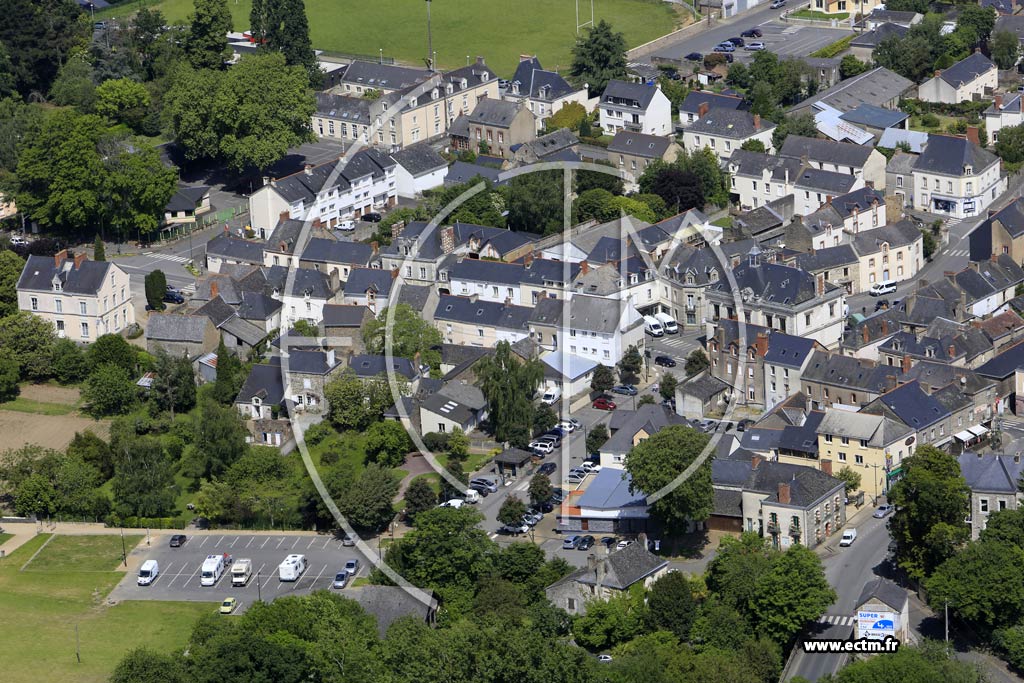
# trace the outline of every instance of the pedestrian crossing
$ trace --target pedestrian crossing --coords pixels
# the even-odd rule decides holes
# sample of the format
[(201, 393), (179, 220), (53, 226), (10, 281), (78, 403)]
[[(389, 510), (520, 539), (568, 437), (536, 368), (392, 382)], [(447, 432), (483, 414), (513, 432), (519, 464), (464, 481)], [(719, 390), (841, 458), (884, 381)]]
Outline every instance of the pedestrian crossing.
[(657, 345), (661, 346), (662, 345), (682, 349), (695, 348), (698, 344), (695, 340), (677, 337), (666, 337), (658, 340)]
[(969, 253), (968, 249), (956, 249), (945, 252), (950, 256), (967, 256)]
[(194, 295), (196, 292), (196, 285), (193, 283), (184, 286), (179, 289), (183, 295)]
[(151, 252), (143, 252), (143, 254), (141, 255), (154, 259), (170, 261), (178, 263), (186, 263), (192, 259), (185, 256), (155, 252), (149, 251)]
[(856, 621), (854, 617), (846, 615), (823, 615), (819, 620), (820, 623), (841, 626), (852, 626)]

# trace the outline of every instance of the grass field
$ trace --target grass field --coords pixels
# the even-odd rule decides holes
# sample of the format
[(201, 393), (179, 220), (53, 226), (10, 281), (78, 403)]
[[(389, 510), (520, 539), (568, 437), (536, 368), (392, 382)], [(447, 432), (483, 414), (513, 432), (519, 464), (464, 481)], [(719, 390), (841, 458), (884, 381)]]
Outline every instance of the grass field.
[(74, 412), (78, 409), (73, 405), (54, 403), (41, 402), (25, 398), (19, 396), (8, 402), (0, 404), (0, 409), (28, 413), (53, 416), (67, 415)]
[(2, 546), (8, 540), (13, 537), (13, 534), (5, 533), (0, 533), (0, 546)]
[[(444, 0), (431, 3), (433, 44), (439, 65), (449, 68), (465, 65), (466, 56), (484, 56), (490, 66), (502, 77), (511, 77), (521, 53), (537, 54), (547, 69), (565, 69), (570, 63), (576, 25), (574, 0), (518, 0), (514, 5), (488, 0)], [(328, 51), (376, 56), (382, 47), (385, 55), (410, 64), (422, 64), (427, 52), (426, 5), (422, 0), (379, 0), (375, 2), (360, 2), (356, 0), (306, 0), (313, 47)], [(636, 46), (670, 32), (683, 17), (691, 17), (690, 11), (659, 0), (595, 0), (595, 19), (605, 19), (624, 34), (629, 45)], [(160, 9), (171, 22), (185, 21), (193, 8), (192, 0), (140, 0), (120, 4), (95, 15), (99, 18), (127, 15), (143, 5)], [(251, 0), (228, 0), (236, 31), (248, 28)], [(581, 16), (587, 3), (579, 2)]]
[[(120, 536), (57, 537), (38, 555), (24, 572), (18, 570), (50, 537), (44, 534), (35, 538), (0, 562), (0, 611), (5, 621), (0, 678), (7, 683), (35, 683), (39, 681), (59, 681), (71, 683), (99, 683), (107, 679), (121, 657), (133, 648), (144, 646), (164, 652), (183, 646), (197, 617), (213, 610), (214, 605), (203, 603), (156, 602), (127, 602), (112, 606), (104, 604), (104, 598), (124, 574), (114, 570), (121, 557)], [(81, 663), (76, 662), (75, 627), (79, 634)]]

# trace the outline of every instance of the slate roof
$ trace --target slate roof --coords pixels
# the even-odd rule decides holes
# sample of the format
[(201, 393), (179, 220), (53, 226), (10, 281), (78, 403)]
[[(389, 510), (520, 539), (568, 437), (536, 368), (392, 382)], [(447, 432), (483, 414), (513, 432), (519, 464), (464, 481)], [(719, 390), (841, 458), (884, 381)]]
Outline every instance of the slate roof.
[[(803, 270), (775, 263), (760, 262), (756, 265), (750, 265), (749, 261), (744, 261), (732, 271), (737, 287), (742, 291), (749, 288), (754, 296), (763, 301), (781, 305), (796, 306), (817, 298), (815, 277)], [(711, 291), (731, 292), (728, 280), (721, 280), (710, 287)], [(826, 291), (837, 289), (835, 285), (826, 282)]]
[(846, 410), (831, 409), (824, 412), (824, 417), (817, 428), (816, 433), (867, 441), (870, 447), (881, 448), (889, 445), (913, 432), (910, 427), (880, 415), (874, 415), (863, 413), (856, 413)]
[(150, 315), (146, 327), (146, 338), (151, 340), (175, 342), (203, 343), (207, 326), (211, 321), (204, 315), (160, 314), (155, 313)]
[(671, 138), (624, 131), (619, 131), (609, 144), (607, 148), (609, 152), (627, 154), (647, 158), (661, 159), (674, 142)]
[(612, 79), (608, 83), (601, 97), (601, 103), (623, 104), (625, 102), (637, 102), (641, 109), (646, 109), (658, 91), (654, 86)]
[(991, 379), (980, 376), (973, 370), (935, 361), (921, 360), (914, 364), (909, 371), (903, 375), (905, 379), (917, 380), (922, 387), (942, 387), (950, 385), (954, 385), (966, 395), (972, 395), (994, 386), (995, 382)]
[(686, 418), (675, 413), (659, 404), (648, 404), (631, 411), (622, 409), (614, 411), (615, 422), (612, 426), (614, 433), (598, 450), (603, 453), (624, 454), (632, 450), (634, 437), (642, 430), (649, 434), (653, 434), (670, 425), (688, 425)]
[(833, 172), (810, 167), (804, 167), (794, 182), (794, 188), (818, 190), (833, 194), (842, 194), (850, 192), (858, 180), (855, 176), (842, 173)]
[(895, 583), (880, 577), (866, 583), (856, 604), (858, 608), (873, 599), (891, 607), (896, 611), (901, 611), (908, 601), (908, 597), (906, 591)]
[(224, 301), (223, 298), (218, 295), (207, 302), (195, 311), (197, 314), (204, 315), (210, 319), (214, 326), (218, 327), (231, 318), (237, 315), (235, 309)]
[(730, 460), (716, 460), (712, 460), (712, 483), (715, 488), (741, 488), (745, 491), (767, 494), (765, 500), (771, 504), (779, 504), (778, 497), (779, 484), (788, 484), (790, 488), (790, 505), (797, 508), (806, 508), (816, 503), (843, 485), (841, 481), (817, 469), (801, 465), (761, 460), (755, 470), (752, 461)]
[[(481, 390), (471, 385), (453, 385), (446, 386), (439, 391), (423, 399), (420, 404), (421, 409), (437, 415), (441, 415), (458, 423), (464, 425), (470, 422), (486, 405)], [(466, 391), (459, 391), (460, 386)], [(475, 395), (470, 392), (475, 391)], [(527, 457), (531, 456), (527, 452)]]
[(865, 408), (865, 412), (877, 412), (876, 404), (880, 403), (890, 410), (899, 419), (912, 429), (919, 430), (929, 427), (949, 415), (950, 411), (933, 396), (926, 393), (922, 390), (918, 382), (914, 380), (882, 394), (877, 400)]
[[(270, 186), (289, 203), (300, 201), (308, 203), (313, 201), (319, 194), (332, 189), (343, 191), (348, 190), (352, 182), (367, 176), (379, 178), (385, 174), (385, 170), (395, 167), (395, 163), (389, 156), (374, 148), (365, 148), (349, 159), (340, 172), (334, 173), (339, 161), (335, 160), (272, 181)], [(272, 238), (271, 243), (276, 244), (279, 240)], [(333, 175), (333, 183), (327, 185)]]
[(323, 307), (322, 320), (323, 327), (351, 327), (360, 328), (369, 311), (366, 306), (358, 305), (349, 305), (327, 304)]
[(528, 322), (533, 311), (531, 307), (478, 300), (466, 297), (443, 295), (439, 300), (433, 315), (435, 320), (450, 321), (483, 326), (524, 331), (528, 329)]
[(899, 368), (877, 365), (874, 361), (848, 356), (835, 355), (816, 350), (812, 355), (812, 359), (802, 373), (802, 380), (821, 383), (839, 387), (863, 390), (879, 393), (888, 388), (888, 381), (886, 375), (898, 374)]
[(270, 405), (281, 405), (284, 401), (284, 386), (279, 357), (275, 357), (265, 364), (256, 364), (252, 366), (250, 371), (234, 403), (250, 403), (254, 397), (259, 397), (262, 403)]
[(358, 123), (362, 125), (369, 125), (371, 120), (371, 107), (373, 101), (361, 96), (348, 96), (331, 94), (326, 92), (316, 92), (316, 99), (317, 115), (322, 117), (339, 121)]
[(817, 343), (813, 339), (791, 335), (777, 331), (770, 331), (768, 339), (768, 348), (763, 361), (768, 364), (798, 368), (803, 365)]
[(1018, 494), (1018, 483), (1024, 473), (1024, 463), (1010, 455), (996, 454), (988, 454), (982, 455), (971, 452), (965, 452), (958, 457), (961, 473), (972, 491), (976, 492)]
[(977, 373), (982, 376), (997, 380), (1002, 380), (1013, 374), (1018, 367), (1024, 366), (1024, 342), (1020, 342), (1007, 348), (987, 362), (976, 369)]
[(879, 107), (875, 105), (865, 103), (849, 111), (841, 114), (839, 118), (850, 123), (863, 125), (874, 128), (881, 129), (897, 126), (910, 117), (908, 113)]
[(189, 211), (194, 211), (202, 199), (209, 193), (211, 188), (208, 186), (179, 186), (174, 194), (166, 205), (165, 210), (170, 212)]
[(698, 114), (701, 104), (708, 104), (709, 110), (718, 109), (748, 109), (742, 97), (721, 94), (703, 91), (690, 91), (679, 106), (681, 112)]
[(703, 134), (734, 139), (745, 139), (766, 131), (772, 130), (776, 127), (775, 123), (767, 119), (761, 118), (759, 124), (755, 126), (755, 116), (746, 111), (735, 109), (712, 109), (701, 118), (693, 123), (687, 128), (687, 132), (698, 134)]
[(291, 288), (286, 294), (293, 296), (303, 296), (307, 294), (312, 298), (329, 299), (334, 295), (327, 275), (317, 270), (309, 268), (300, 268), (290, 269), (286, 266), (278, 265), (263, 269), (266, 282), (265, 292), (285, 292), (288, 281), (289, 273), (295, 273)]
[(521, 108), (519, 104), (512, 102), (490, 98), (481, 99), (468, 117), (468, 123), (495, 127), (508, 128)]
[(524, 143), (523, 146), (529, 149), (539, 158), (548, 160), (546, 157), (565, 151), (571, 151), (571, 148), (579, 143), (579, 139), (573, 132), (566, 128), (561, 128), (539, 137), (534, 140)]
[[(558, 72), (545, 71), (536, 56), (520, 61), (506, 91), (506, 95), (524, 97), (546, 101), (553, 101), (576, 91)], [(511, 84), (518, 84), (520, 92), (514, 93)]]
[[(795, 262), (798, 267), (811, 273), (815, 273), (840, 267), (858, 263), (859, 259), (851, 244), (843, 244), (816, 250), (811, 253), (800, 254)], [(834, 281), (838, 278), (829, 278)]]
[(426, 143), (421, 143), (405, 147), (391, 155), (395, 162), (415, 177), (428, 173), (447, 166), (447, 161), (430, 145)]
[(332, 364), (327, 352), (315, 350), (300, 350), (292, 348), (288, 353), (288, 372), (312, 375), (325, 375), (343, 363), (342, 359), (336, 357)]
[(404, 617), (415, 617), (424, 622), (430, 622), (437, 607), (437, 600), (431, 596), (431, 604), (425, 604), (404, 588), (396, 586), (372, 585), (364, 585), (346, 589), (345, 597), (356, 601), (365, 612), (375, 618), (379, 637), (384, 638), (389, 627), (396, 621)]
[(979, 52), (975, 52), (939, 73), (939, 77), (954, 88), (958, 88), (963, 85), (972, 82), (982, 75), (997, 67), (990, 59)]
[(418, 313), (423, 314), (433, 292), (432, 288), (428, 286), (424, 286), (405, 284), (398, 292), (395, 304), (405, 304), (409, 306)]
[(1011, 237), (1018, 237), (1024, 234), (1024, 198), (1018, 198), (990, 217), (980, 228), (985, 230), (990, 229), (990, 224), (997, 224), (1004, 228)]
[(388, 298), (394, 281), (391, 271), (371, 268), (353, 268), (344, 286), (345, 296), (363, 296), (369, 290), (373, 290), (376, 296), (382, 298)]
[(445, 178), (445, 185), (463, 184), (467, 183), (479, 177), (492, 183), (498, 185), (504, 184), (504, 181), (499, 182), (500, 169), (461, 161), (455, 161), (451, 165)]
[(336, 264), (352, 264), (365, 266), (369, 264), (373, 256), (373, 248), (369, 245), (361, 242), (334, 240), (323, 238), (310, 238), (300, 258), (301, 260), (315, 263)]
[(209, 240), (206, 245), (206, 254), (232, 260), (259, 265), (263, 264), (263, 254), (266, 244), (261, 241), (246, 240), (232, 236), (226, 233), (221, 233)]
[(909, 89), (915, 86), (913, 82), (884, 67), (877, 67), (861, 74), (844, 80), (796, 105), (793, 110), (803, 109), (817, 102), (821, 102), (842, 112), (849, 111), (864, 103), (882, 106), (889, 102), (898, 98)]
[(922, 238), (920, 230), (909, 220), (902, 220), (896, 223), (859, 232), (853, 236), (853, 246), (858, 254), (863, 255), (879, 252), (883, 243), (887, 243), (891, 249), (913, 244)]
[[(385, 355), (365, 354), (354, 354), (349, 360), (349, 365), (358, 377), (367, 378), (375, 377), (388, 372), (388, 367)], [(393, 357), (393, 363), (391, 367), (393, 371), (410, 380), (417, 375), (414, 365), (409, 359), (398, 357)]]
[(731, 386), (726, 382), (706, 372), (702, 373), (681, 383), (679, 388), (684, 394), (692, 396), (706, 402), (718, 394), (731, 389)]
[(898, 149), (885, 168), (889, 172), (907, 174), (911, 172), (917, 154), (921, 153), (928, 142), (929, 134), (921, 131), (906, 130), (898, 128), (889, 128), (884, 131), (879, 139), (878, 146), (895, 150), (900, 143), (906, 143), (910, 148), (911, 154)]
[(873, 30), (855, 35), (850, 44), (851, 47), (862, 47), (874, 49), (885, 39), (892, 36), (903, 37), (909, 30), (909, 28), (893, 23), (883, 23), (876, 26)]
[(281, 301), (273, 298), (261, 292), (242, 292), (240, 297), (241, 301), (237, 305), (238, 316), (246, 320), (258, 320), (262, 322), (267, 320), (275, 313), (280, 310), (283, 305)]
[(751, 176), (761, 178), (765, 170), (770, 170), (772, 180), (785, 182), (787, 178), (791, 181), (796, 178), (799, 173), (801, 166), (800, 159), (796, 159), (739, 149), (735, 149), (728, 163), (734, 175)]
[(75, 269), (73, 259), (65, 259), (58, 268), (53, 256), (29, 255), (19, 278), (16, 290), (22, 291), (34, 291), (53, 292), (53, 280), (57, 278), (61, 284), (61, 291), (66, 294), (97, 295), (112, 264), (105, 261), (93, 261), (85, 259)]
[[(635, 542), (623, 548), (612, 552), (605, 558), (600, 558), (606, 563), (601, 585), (616, 590), (626, 590), (630, 586), (662, 570), (668, 565), (668, 561), (648, 551), (642, 543)], [(568, 575), (553, 585), (574, 582), (587, 585), (596, 585), (596, 572), (588, 568), (583, 568)]]
[(964, 167), (972, 166), (974, 175), (979, 175), (993, 163), (998, 163), (998, 157), (964, 138), (945, 135), (931, 135), (928, 143), (914, 165), (914, 171), (934, 173), (958, 177), (964, 175)]
[[(617, 302), (611, 302), (605, 298), (578, 294), (569, 301), (569, 321), (562, 320), (562, 313), (564, 301), (555, 299), (545, 299), (538, 302), (530, 317), (530, 322), (558, 322), (572, 329), (613, 335), (618, 329), (622, 312)], [(635, 324), (640, 324), (639, 318)]]
[(407, 67), (376, 62), (356, 60), (349, 65), (341, 81), (376, 88), (385, 88), (391, 90), (406, 88), (422, 81), (429, 77), (429, 72), (424, 69)]
[(864, 167), (874, 149), (872, 147), (796, 135), (788, 135), (785, 140), (778, 156), (789, 157), (799, 159), (806, 156), (810, 161), (825, 162), (858, 168)]

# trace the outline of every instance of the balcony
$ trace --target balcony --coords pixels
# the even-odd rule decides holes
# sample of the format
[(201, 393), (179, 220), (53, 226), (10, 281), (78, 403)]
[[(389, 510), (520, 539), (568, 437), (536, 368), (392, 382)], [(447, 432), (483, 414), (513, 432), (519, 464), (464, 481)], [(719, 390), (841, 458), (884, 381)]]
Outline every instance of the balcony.
[(643, 131), (643, 123), (637, 122), (623, 121), (623, 126), (626, 131), (634, 132), (638, 132), (638, 133)]
[(793, 536), (799, 536), (801, 532), (801, 528), (800, 528), (799, 524), (791, 524), (789, 527), (789, 534)]
[(767, 531), (772, 534), (776, 534), (780, 532), (780, 524), (776, 521), (768, 521), (766, 525)]

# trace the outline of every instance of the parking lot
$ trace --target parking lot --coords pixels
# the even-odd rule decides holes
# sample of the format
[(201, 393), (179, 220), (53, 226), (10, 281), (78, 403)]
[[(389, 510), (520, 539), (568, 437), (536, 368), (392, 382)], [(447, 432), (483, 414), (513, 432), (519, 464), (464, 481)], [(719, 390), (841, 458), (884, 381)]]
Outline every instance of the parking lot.
[[(763, 42), (766, 49), (780, 56), (804, 57), (842, 38), (850, 33), (848, 25), (839, 27), (798, 25), (784, 22), (775, 19), (759, 23), (752, 17), (749, 23), (739, 21), (729, 24), (724, 24), (699, 34), (686, 38), (675, 44), (666, 46), (657, 51), (654, 56), (670, 60), (680, 60), (688, 53), (697, 52), (705, 55), (711, 52), (716, 44), (734, 36), (739, 36), (741, 32), (755, 26), (763, 32), (762, 37), (744, 39), (750, 41), (757, 40)], [(733, 54), (735, 59), (748, 62), (756, 53), (739, 48)]]
[[(136, 566), (146, 560), (155, 559), (159, 565), (159, 577), (149, 586), (137, 586), (137, 571), (130, 571), (109, 596), (111, 600), (220, 601), (231, 595), (239, 601), (238, 611), (243, 611), (260, 597), (267, 602), (284, 595), (307, 594), (315, 590), (330, 588), (334, 576), (349, 559), (359, 559), (360, 567), (355, 578), (366, 577), (372, 566), (356, 547), (343, 547), (339, 538), (327, 535), (210, 534), (191, 536), (181, 548), (172, 548), (168, 546), (171, 533), (152, 536), (151, 547), (133, 551), (132, 556)], [(232, 586), (228, 567), (214, 587), (200, 586), (200, 568), (207, 555), (229, 553), (235, 562), (244, 558), (252, 560), (252, 576), (245, 587)], [(290, 553), (304, 554), (308, 563), (307, 571), (295, 582), (281, 582), (278, 577), (278, 565)]]

